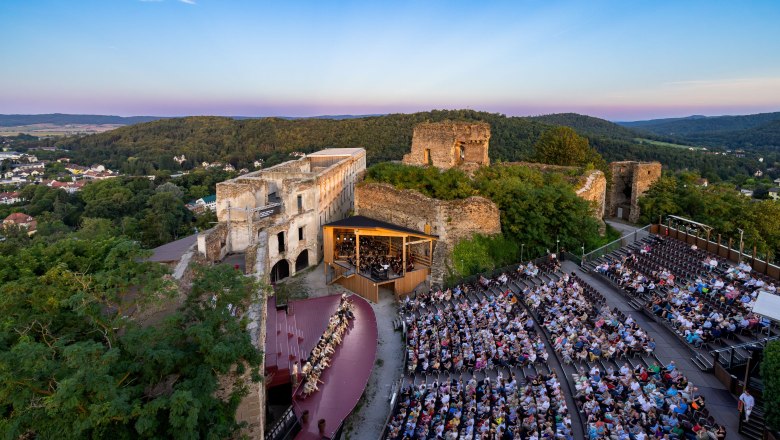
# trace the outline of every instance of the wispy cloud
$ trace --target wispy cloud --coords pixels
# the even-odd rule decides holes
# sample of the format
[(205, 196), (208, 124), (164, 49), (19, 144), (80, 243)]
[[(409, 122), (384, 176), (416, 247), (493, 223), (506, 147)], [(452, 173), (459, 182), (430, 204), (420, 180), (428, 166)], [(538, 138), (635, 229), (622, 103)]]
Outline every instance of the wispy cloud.
[(191, 5), (195, 5), (196, 3), (196, 1), (194, 0), (178, 0), (182, 3), (188, 4)]

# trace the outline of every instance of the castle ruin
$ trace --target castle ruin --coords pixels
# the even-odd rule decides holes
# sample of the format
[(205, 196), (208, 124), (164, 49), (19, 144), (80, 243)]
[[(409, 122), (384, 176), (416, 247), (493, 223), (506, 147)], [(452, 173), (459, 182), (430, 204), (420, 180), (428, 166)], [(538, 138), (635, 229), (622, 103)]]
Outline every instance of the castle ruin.
[(473, 169), (481, 166), (490, 164), (488, 153), (490, 134), (490, 125), (483, 122), (438, 122), (436, 123), (421, 123), (414, 128), (411, 152), (403, 156), (403, 163), (408, 165), (423, 166), (432, 166), (444, 170), (451, 168)]
[(278, 281), (318, 262), (322, 257), (322, 225), (345, 217), (354, 207), (354, 190), (356, 182), (366, 167), (366, 151), (361, 148), (332, 148), (310, 154), (300, 159), (286, 162), (267, 169), (250, 173), (217, 184), (216, 212), (219, 223), (213, 228), (198, 235), (198, 250), (208, 261), (219, 261), (229, 254), (244, 254), (246, 271), (262, 278), (269, 276), (271, 282)]
[(610, 163), (610, 169), (612, 176), (612, 186), (607, 197), (607, 215), (634, 223), (638, 221), (641, 213), (637, 200), (661, 177), (662, 165), (658, 162), (619, 161)]

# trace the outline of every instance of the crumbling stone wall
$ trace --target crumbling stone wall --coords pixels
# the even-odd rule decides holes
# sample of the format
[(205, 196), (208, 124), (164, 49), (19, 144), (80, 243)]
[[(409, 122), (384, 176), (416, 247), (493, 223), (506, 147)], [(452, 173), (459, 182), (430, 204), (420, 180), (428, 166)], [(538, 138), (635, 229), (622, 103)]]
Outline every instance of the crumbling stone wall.
[(591, 202), (593, 209), (593, 216), (599, 220), (603, 219), (605, 211), (607, 184), (606, 178), (603, 172), (599, 170), (594, 170), (589, 173), (582, 186), (575, 190), (577, 196), (587, 201)]
[(209, 261), (217, 261), (222, 259), (227, 253), (227, 229), (225, 223), (219, 223), (213, 228), (203, 232), (198, 235), (198, 248), (201, 254)]
[(490, 126), (486, 123), (448, 122), (440, 122), (436, 123), (423, 123), (416, 126), (413, 133), (411, 152), (403, 156), (403, 164), (422, 166), (432, 165), (440, 169), (448, 169), (454, 167), (460, 167), (471, 168), (482, 165), (489, 165), (488, 151), (490, 135)]
[(258, 245), (254, 244), (247, 247), (245, 253), (245, 274), (250, 274), (254, 272), (254, 269), (257, 262), (257, 253)]
[(451, 258), (452, 250), (458, 241), (478, 233), (488, 235), (499, 234), (501, 230), (499, 208), (491, 201), (482, 197), (472, 197), (461, 200), (446, 201), (434, 199), (411, 190), (400, 190), (388, 184), (376, 183), (363, 183), (357, 187), (355, 194), (356, 214), (365, 216), (424, 232), (428, 225), (431, 234), (438, 235), (439, 239), (435, 242), (431, 272), (432, 283), (441, 285), (447, 273), (447, 267), (452, 265)]
[(662, 165), (658, 162), (646, 162), (622, 161), (610, 163), (610, 169), (612, 176), (612, 187), (607, 198), (607, 212), (610, 217), (621, 217), (631, 222), (637, 222), (641, 214), (638, 200), (661, 175)]

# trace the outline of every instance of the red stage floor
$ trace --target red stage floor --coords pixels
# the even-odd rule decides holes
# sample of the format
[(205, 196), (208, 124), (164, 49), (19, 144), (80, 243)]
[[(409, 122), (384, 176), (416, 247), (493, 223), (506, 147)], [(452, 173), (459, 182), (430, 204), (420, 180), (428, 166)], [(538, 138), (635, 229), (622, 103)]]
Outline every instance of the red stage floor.
[[(325, 437), (332, 438), (345, 418), (350, 414), (359, 400), (366, 386), (372, 371), (376, 357), (378, 334), (376, 319), (373, 309), (366, 300), (357, 295), (351, 295), (349, 299), (353, 302), (355, 316), (341, 344), (335, 352), (330, 366), (321, 376), (322, 383), (318, 391), (306, 398), (294, 397), (294, 410), (299, 419), (304, 410), (309, 410), (309, 419), (295, 440), (321, 439), (318, 430), (318, 420), (326, 419)], [(293, 309), (298, 323), (307, 323), (310, 319), (318, 321), (324, 316), (326, 325), (330, 315), (322, 306), (321, 301), (304, 300), (294, 302)], [(312, 348), (319, 337), (313, 339)], [(307, 354), (312, 347), (306, 347)], [(311, 339), (306, 337), (306, 343)]]

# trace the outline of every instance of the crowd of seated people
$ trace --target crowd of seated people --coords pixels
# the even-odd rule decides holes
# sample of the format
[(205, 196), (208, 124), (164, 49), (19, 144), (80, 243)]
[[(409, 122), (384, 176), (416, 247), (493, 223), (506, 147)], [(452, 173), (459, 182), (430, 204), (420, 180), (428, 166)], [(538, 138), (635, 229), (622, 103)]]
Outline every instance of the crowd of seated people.
[(495, 381), (488, 378), (479, 381), (473, 377), (467, 381), (454, 379), (440, 383), (414, 385), (406, 384), (401, 391), (398, 406), (388, 426), (386, 439), (443, 439), (447, 440), (470, 439), (558, 439), (573, 440), (571, 421), (557, 377), (553, 374), (518, 378), (512, 375), (505, 379), (500, 372)]
[(540, 285), (534, 289), (528, 288), (524, 291), (526, 304), (540, 316), (543, 328), (549, 332), (554, 349), (565, 363), (592, 361), (599, 359), (615, 359), (635, 354), (651, 354), (655, 348), (655, 341), (630, 317), (621, 316), (620, 312), (601, 306), (586, 296), (582, 285), (576, 277), (564, 274), (559, 280)]
[(644, 254), (631, 252), (619, 258), (602, 263), (596, 267), (597, 271), (611, 278), (622, 288), (633, 295), (648, 301), (648, 305), (655, 315), (665, 319), (689, 343), (696, 346), (740, 332), (753, 332), (767, 326), (769, 322), (752, 313), (752, 308), (758, 293), (776, 294), (776, 285), (750, 275), (749, 268), (744, 264), (716, 272), (715, 268), (725, 266), (723, 262), (703, 260), (703, 264), (714, 269), (707, 276), (697, 275), (690, 278), (682, 278), (677, 276), (657, 259), (649, 258), (672, 239), (656, 239), (652, 245), (643, 245)]
[(501, 295), (487, 296), (478, 301), (457, 303), (454, 307), (449, 304), (443, 309), (421, 310), (406, 317), (407, 325), (407, 368), (410, 373), (426, 373), (444, 371), (480, 370), (500, 366), (523, 366), (530, 363), (546, 361), (548, 355), (541, 337), (535, 333), (533, 321), (522, 307), (516, 307), (517, 298), (508, 290)]
[(446, 289), (437, 289), (431, 288), (427, 292), (421, 291), (413, 295), (407, 295), (404, 299), (401, 305), (401, 312), (406, 314), (413, 313), (421, 309), (437, 303), (442, 303), (454, 300), (457, 302), (469, 292), (470, 288), (466, 285), (456, 285), (455, 287)]
[(304, 397), (318, 390), (318, 383), (320, 383), (320, 377), (324, 370), (328, 368), (332, 357), (336, 349), (341, 343), (350, 321), (354, 318), (353, 310), (353, 306), (346, 295), (342, 295), (337, 311), (330, 317), (327, 328), (312, 351), (307, 361), (302, 368), (302, 379), (301, 392)]
[[(340, 243), (337, 247), (338, 258), (346, 260), (348, 264), (355, 267), (359, 267), (360, 272), (375, 279), (388, 279), (393, 276), (401, 276), (404, 272), (404, 263), (401, 251), (397, 251), (395, 255), (391, 255), (390, 249), (387, 241), (377, 239), (372, 237), (360, 236), (360, 260), (358, 263), (355, 243), (354, 239), (350, 240), (346, 239)], [(415, 267), (415, 256), (413, 252), (408, 252), (406, 262), (406, 271), (413, 271)]]
[(610, 367), (605, 370), (595, 366), (574, 375), (575, 383), (575, 400), (587, 418), (587, 434), (590, 439), (629, 439), (642, 440), (662, 438), (691, 439), (725, 439), (726, 429), (718, 424), (708, 415), (703, 397), (696, 394), (697, 390), (677, 368), (673, 361), (665, 367), (655, 364), (648, 368), (640, 365), (634, 368), (626, 364), (617, 371)]
[[(401, 313), (411, 313), (434, 304), (448, 302), (452, 300), (458, 301), (472, 290), (486, 290), (492, 287), (497, 287), (502, 290), (511, 279), (523, 278), (528, 279), (536, 277), (542, 272), (542, 267), (535, 265), (532, 261), (527, 264), (519, 264), (515, 272), (516, 273), (506, 272), (501, 273), (493, 278), (488, 278), (481, 274), (473, 286), (468, 284), (460, 284), (448, 289), (429, 289), (428, 292), (418, 292), (413, 295), (409, 295), (404, 298), (401, 308)], [(560, 267), (557, 260), (551, 260), (550, 265), (544, 264), (544, 271), (553, 271)]]

